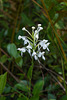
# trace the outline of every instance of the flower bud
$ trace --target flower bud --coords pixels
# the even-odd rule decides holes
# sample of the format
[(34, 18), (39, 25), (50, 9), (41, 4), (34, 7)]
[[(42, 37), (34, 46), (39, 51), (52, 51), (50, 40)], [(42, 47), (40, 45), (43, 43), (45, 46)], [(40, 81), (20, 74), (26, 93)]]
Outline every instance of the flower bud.
[(26, 30), (25, 26), (24, 28), (23, 26), (22, 30)]
[(41, 24), (38, 24), (38, 27), (41, 27)]
[(32, 29), (34, 30), (35, 28), (33, 25)]

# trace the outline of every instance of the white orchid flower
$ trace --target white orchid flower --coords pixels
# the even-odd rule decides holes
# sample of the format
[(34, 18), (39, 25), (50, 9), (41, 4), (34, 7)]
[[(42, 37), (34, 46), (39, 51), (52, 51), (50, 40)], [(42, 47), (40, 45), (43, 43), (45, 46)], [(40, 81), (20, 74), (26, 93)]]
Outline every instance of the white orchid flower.
[(37, 54), (33, 49), (32, 58), (33, 56), (35, 60), (38, 60)]
[(42, 55), (42, 53), (40, 51), (38, 54), (39, 59)]
[(49, 51), (48, 47), (50, 43), (46, 43), (49, 41), (47, 40), (43, 39), (45, 40), (39, 42), (39, 44), (42, 48), (43, 46), (44, 51), (46, 49)]
[(29, 44), (29, 40), (25, 39), (27, 40), (24, 40), (24, 44), (25, 46), (28, 42)]
[(29, 41), (26, 37), (27, 36), (20, 36), (19, 34), (18, 38), (20, 41), (20, 39), (24, 40), (24, 45), (25, 45), (30, 42)]
[(32, 49), (32, 46), (29, 44), (29, 45), (25, 47), (28, 49)]
[(35, 56), (36, 54), (37, 53), (33, 50), (32, 56)]
[(39, 52), (38, 55), (39, 59), (41, 56), (43, 60), (45, 60), (44, 53), (46, 52)]
[(26, 48), (24, 46), (23, 48), (20, 48), (16, 49), (24, 53), (25, 51), (26, 53)]
[(25, 53), (26, 52), (26, 48), (24, 47), (22, 48), (18, 48), (17, 50), (21, 51), (21, 55), (22, 57), (24, 52)]
[(20, 40), (21, 39), (25, 40), (27, 38), (24, 36), (20, 36), (19, 34), (18, 39)]

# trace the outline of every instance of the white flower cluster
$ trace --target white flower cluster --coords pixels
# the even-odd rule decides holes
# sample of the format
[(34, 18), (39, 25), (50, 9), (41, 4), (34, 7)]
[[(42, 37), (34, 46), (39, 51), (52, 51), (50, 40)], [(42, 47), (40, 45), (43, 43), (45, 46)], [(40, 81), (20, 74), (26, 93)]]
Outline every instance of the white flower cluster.
[(25, 27), (21, 29), (25, 31), (31, 36), (31, 38), (26, 36), (20, 36), (19, 34), (18, 39), (20, 40), (21, 38), (24, 42), (25, 47), (21, 48), (18, 48), (19, 51), (21, 51), (21, 55), (24, 55), (22, 54), (26, 52), (26, 51), (31, 55), (29, 56), (34, 57), (35, 60), (38, 60), (41, 56), (43, 60), (45, 60), (44, 53), (45, 53), (45, 49), (47, 49), (49, 52), (49, 48), (48, 47), (50, 43), (49, 44), (48, 40), (42, 39), (44, 40), (39, 40), (39, 33), (42, 29), (43, 31), (43, 27), (41, 27), (41, 24), (38, 24), (38, 26), (36, 30), (35, 29), (34, 25), (32, 28), (32, 35)]

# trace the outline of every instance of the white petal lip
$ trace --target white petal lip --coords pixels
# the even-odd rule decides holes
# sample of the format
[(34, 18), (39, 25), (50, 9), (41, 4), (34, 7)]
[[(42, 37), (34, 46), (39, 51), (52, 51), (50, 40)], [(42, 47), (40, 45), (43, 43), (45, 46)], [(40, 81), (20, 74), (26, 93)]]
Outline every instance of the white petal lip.
[(29, 54), (31, 54), (31, 50), (29, 49), (27, 50)]
[(47, 43), (47, 47), (49, 44), (51, 43)]
[(50, 51), (48, 47), (47, 49), (49, 51)]
[(35, 60), (38, 60), (38, 57), (36, 55), (34, 56)]
[(39, 51), (38, 57), (41, 57), (42, 55), (41, 51), (40, 53)]
[(45, 58), (46, 57), (42, 56), (42, 59), (45, 60)]

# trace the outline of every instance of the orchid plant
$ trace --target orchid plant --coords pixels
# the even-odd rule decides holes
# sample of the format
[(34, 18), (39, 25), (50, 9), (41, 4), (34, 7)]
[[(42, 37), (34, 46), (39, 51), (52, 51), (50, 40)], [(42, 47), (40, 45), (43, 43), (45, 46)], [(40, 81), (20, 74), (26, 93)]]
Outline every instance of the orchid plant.
[(24, 42), (24, 47), (20, 48), (17, 49), (20, 51), (21, 51), (21, 56), (23, 56), (23, 53), (28, 52), (30, 55), (32, 59), (31, 63), (32, 61), (32, 64), (29, 68), (28, 72), (29, 74), (27, 76), (29, 80), (30, 84), (29, 89), (29, 93), (31, 93), (31, 82), (33, 70), (34, 62), (33, 64), (33, 59), (37, 60), (40, 64), (39, 58), (43, 58), (41, 59), (45, 60), (45, 55), (44, 57), (45, 51), (46, 50), (50, 51), (49, 50), (49, 48), (48, 47), (50, 43), (49, 44), (48, 40), (42, 39), (44, 40), (39, 40), (39, 32), (44, 29), (43, 28), (40, 23), (39, 25), (38, 23), (38, 26), (36, 30), (34, 26), (32, 28), (32, 34), (24, 27), (23, 26), (22, 30), (27, 32), (29, 34), (29, 38), (28, 36), (20, 36), (19, 34), (18, 39), (20, 40), (21, 38)]
[(19, 34), (18, 39), (20, 40), (21, 38), (24, 42), (24, 47), (20, 48), (17, 49), (20, 51), (21, 51), (21, 56), (23, 56), (23, 52), (24, 53), (27, 51), (30, 55), (32, 59), (33, 56), (34, 59), (39, 61), (39, 58), (43, 57), (41, 58), (44, 60), (45, 60), (45, 56), (44, 56), (46, 48), (49, 52), (49, 48), (48, 47), (50, 43), (49, 44), (48, 40), (42, 39), (44, 40), (39, 40), (39, 32), (44, 29), (43, 28), (40, 23), (39, 25), (38, 23), (38, 26), (36, 30), (35, 29), (34, 25), (32, 28), (32, 34), (24, 27), (23, 26), (22, 30), (27, 32), (30, 36), (31, 37), (25, 36), (20, 36)]

